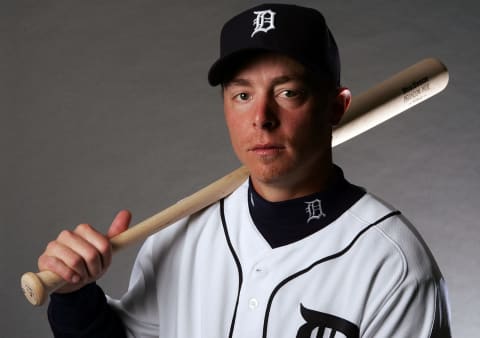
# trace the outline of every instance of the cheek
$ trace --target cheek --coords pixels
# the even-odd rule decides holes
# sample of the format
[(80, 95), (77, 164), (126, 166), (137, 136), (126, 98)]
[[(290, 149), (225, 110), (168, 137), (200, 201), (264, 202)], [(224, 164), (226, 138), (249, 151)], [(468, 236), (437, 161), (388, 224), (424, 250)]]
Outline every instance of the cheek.
[(293, 119), (287, 123), (288, 127), (287, 133), (289, 134), (292, 142), (301, 148), (311, 150), (311, 149), (322, 145), (329, 142), (328, 138), (331, 131), (331, 125), (320, 115), (315, 115), (311, 116), (305, 116), (302, 118)]
[(226, 113), (225, 114), (225, 120), (226, 124), (229, 134), (232, 146), (234, 150), (237, 154), (238, 155), (239, 146), (241, 142), (241, 138), (243, 134), (240, 120), (234, 118), (234, 115)]

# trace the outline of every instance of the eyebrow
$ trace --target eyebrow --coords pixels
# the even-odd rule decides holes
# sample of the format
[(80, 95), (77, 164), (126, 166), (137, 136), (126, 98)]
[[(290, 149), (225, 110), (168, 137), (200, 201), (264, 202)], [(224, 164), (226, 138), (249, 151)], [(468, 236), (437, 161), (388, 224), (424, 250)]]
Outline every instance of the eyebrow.
[(225, 87), (236, 86), (248, 86), (252, 83), (249, 80), (241, 78), (235, 78), (229, 81), (225, 84)]
[[(292, 81), (300, 81), (304, 82), (305, 80), (303, 76), (297, 75), (285, 75), (274, 78), (271, 82), (274, 86), (278, 85)], [(250, 86), (252, 82), (247, 79), (243, 78), (234, 78), (228, 82), (225, 86), (225, 87), (236, 86)]]

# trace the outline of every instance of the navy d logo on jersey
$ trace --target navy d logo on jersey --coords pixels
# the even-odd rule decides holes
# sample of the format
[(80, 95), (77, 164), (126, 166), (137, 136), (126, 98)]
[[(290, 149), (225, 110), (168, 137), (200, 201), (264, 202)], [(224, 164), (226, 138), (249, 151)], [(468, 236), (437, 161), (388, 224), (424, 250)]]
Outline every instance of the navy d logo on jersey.
[(328, 337), (332, 338), (334, 337), (359, 338), (359, 328), (354, 324), (344, 319), (328, 314), (308, 309), (303, 306), (303, 304), (300, 304), (300, 311), (303, 318), (305, 319), (306, 323), (299, 328), (296, 338), (315, 338)]
[(321, 204), (321, 200), (317, 199), (314, 200), (309, 202), (305, 202), (307, 205), (305, 209), (308, 217), (307, 222), (308, 223), (312, 220), (316, 219), (320, 219), (322, 217), (326, 217), (326, 214), (323, 212)]
[(276, 13), (270, 10), (265, 10), (263, 11), (255, 11), (256, 17), (253, 22), (254, 27), (254, 31), (252, 32), (251, 37), (253, 37), (256, 33), (261, 32), (265, 32), (265, 33), (272, 29), (275, 29), (274, 22), (274, 18)]

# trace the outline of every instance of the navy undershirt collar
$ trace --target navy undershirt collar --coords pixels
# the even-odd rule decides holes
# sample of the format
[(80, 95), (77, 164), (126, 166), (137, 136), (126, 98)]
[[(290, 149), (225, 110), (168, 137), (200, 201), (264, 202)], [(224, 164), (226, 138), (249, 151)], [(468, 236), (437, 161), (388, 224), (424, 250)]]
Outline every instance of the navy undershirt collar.
[(334, 166), (334, 172), (331, 184), (323, 191), (299, 198), (278, 202), (270, 202), (262, 198), (254, 189), (250, 180), (248, 192), (248, 200), (249, 210), (254, 223), (260, 232), (273, 249), (274, 248), (289, 244), (304, 238), (327, 226), (341, 215), (365, 194), (365, 190), (348, 182), (344, 177), (343, 172), (338, 166)]

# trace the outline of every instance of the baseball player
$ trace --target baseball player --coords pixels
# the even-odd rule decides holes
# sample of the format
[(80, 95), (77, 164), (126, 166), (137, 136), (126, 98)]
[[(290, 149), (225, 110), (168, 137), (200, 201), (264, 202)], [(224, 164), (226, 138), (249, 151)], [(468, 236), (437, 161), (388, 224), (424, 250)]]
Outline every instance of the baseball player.
[(119, 212), (106, 236), (87, 225), (80, 225), (73, 231), (64, 231), (49, 245), (39, 260), (40, 270), (51, 269), (70, 283), (51, 296), (49, 319), (56, 337), (300, 337), (450, 337), (449, 312), (444, 281), (431, 253), (410, 223), (397, 211), (363, 189), (347, 181), (341, 169), (332, 163), (331, 140), (332, 130), (348, 107), (351, 97), (349, 90), (340, 85), (340, 64), (337, 45), (321, 14), (313, 9), (283, 4), (267, 4), (250, 9), (229, 20), (222, 29), (219, 58), (210, 69), (208, 77), (210, 85), (222, 85), (225, 116), (234, 152), (250, 172), (250, 178), (228, 197), (150, 237), (141, 248), (132, 271), (128, 290), (120, 300), (109, 299), (95, 282), (106, 270), (112, 257), (108, 238), (126, 230), (131, 215), (126, 211)]

